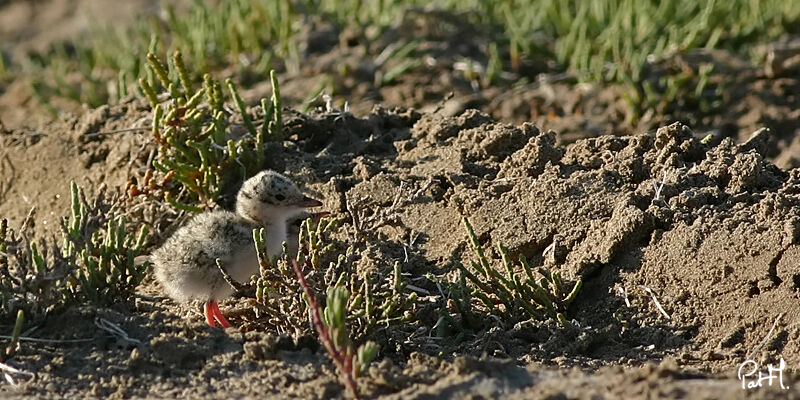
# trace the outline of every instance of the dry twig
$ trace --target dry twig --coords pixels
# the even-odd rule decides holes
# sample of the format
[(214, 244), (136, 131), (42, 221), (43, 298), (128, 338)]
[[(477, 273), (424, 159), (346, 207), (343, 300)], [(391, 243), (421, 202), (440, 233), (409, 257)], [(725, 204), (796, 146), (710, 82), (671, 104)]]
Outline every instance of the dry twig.
[(747, 355), (746, 360), (751, 360), (753, 356), (761, 350), (771, 337), (775, 329), (782, 317), (784, 313), (780, 313), (776, 318), (767, 334), (759, 344)]
[(139, 340), (131, 337), (123, 330), (117, 325), (103, 318), (97, 318), (95, 321), (95, 325), (99, 328), (111, 334), (116, 337), (132, 344), (139, 345), (143, 343)]
[(35, 379), (36, 375), (33, 373), (16, 368), (4, 363), (0, 363), (0, 370), (2, 370), (4, 377), (9, 384), (17, 386), (18, 382), (14, 379), (14, 375), (20, 375), (29, 377), (31, 379)]
[(651, 289), (643, 285), (639, 285), (639, 287), (648, 293), (652, 298), (656, 307), (660, 311), (663, 316), (669, 320), (671, 320), (670, 316), (664, 309), (654, 293)]

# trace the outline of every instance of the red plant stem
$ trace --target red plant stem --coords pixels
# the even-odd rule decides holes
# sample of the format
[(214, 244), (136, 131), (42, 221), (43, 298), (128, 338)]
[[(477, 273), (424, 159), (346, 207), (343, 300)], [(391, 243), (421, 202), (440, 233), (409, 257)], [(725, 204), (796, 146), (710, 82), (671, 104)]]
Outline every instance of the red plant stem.
[(318, 305), (311, 289), (307, 282), (298, 262), (292, 259), (293, 268), (310, 305), (313, 324), (323, 345), (339, 371), (339, 375), (356, 399), (360, 397), (359, 396), (354, 378), (351, 374), (352, 368), (352, 357), (348, 357), (340, 350), (335, 347), (331, 338), (330, 332), (323, 322)]

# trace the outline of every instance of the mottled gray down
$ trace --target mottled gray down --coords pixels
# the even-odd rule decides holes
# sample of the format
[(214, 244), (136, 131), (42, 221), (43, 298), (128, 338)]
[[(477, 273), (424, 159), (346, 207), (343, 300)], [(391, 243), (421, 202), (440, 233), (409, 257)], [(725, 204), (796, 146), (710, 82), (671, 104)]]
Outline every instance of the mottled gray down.
[(223, 298), (232, 294), (233, 290), (223, 277), (216, 264), (216, 258), (220, 259), (232, 278), (240, 282), (248, 281), (258, 270), (258, 262), (253, 241), (252, 230), (258, 226), (229, 211), (215, 211), (200, 214), (196, 216), (172, 235), (161, 247), (152, 254), (152, 260), (155, 266), (156, 279), (161, 283), (169, 296), (179, 301), (200, 300), (206, 301)]
[(239, 282), (245, 283), (258, 272), (258, 262), (253, 241), (253, 229), (261, 227), (266, 228), (268, 256), (273, 257), (280, 255), (283, 242), (287, 240), (288, 227), (286, 222), (305, 212), (305, 207), (310, 201), (291, 180), (273, 171), (263, 171), (244, 182), (237, 196), (236, 212), (224, 211), (212, 211), (197, 215), (176, 231), (160, 248), (153, 252), (151, 257), (156, 278), (169, 296), (180, 302), (195, 300), (205, 301), (222, 299), (232, 294), (233, 290), (223, 277), (215, 263), (219, 258), (231, 277)]

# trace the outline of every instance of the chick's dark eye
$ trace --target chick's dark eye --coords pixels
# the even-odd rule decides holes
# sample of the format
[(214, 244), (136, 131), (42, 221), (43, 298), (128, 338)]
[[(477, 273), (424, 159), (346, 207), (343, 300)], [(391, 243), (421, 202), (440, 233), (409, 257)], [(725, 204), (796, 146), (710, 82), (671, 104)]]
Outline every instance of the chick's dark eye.
[(285, 200), (285, 196), (281, 194), (278, 194), (275, 196), (276, 200), (280, 201), (284, 201)]

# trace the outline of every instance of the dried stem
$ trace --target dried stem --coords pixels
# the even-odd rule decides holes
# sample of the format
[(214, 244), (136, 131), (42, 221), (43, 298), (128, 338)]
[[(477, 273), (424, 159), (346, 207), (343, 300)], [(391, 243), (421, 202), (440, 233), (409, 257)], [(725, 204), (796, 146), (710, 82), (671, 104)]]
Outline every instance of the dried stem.
[(238, 293), (245, 291), (246, 289), (245, 285), (242, 284), (233, 279), (227, 271), (223, 264), (221, 260), (217, 258), (216, 260), (216, 264), (223, 277), (228, 284)]

